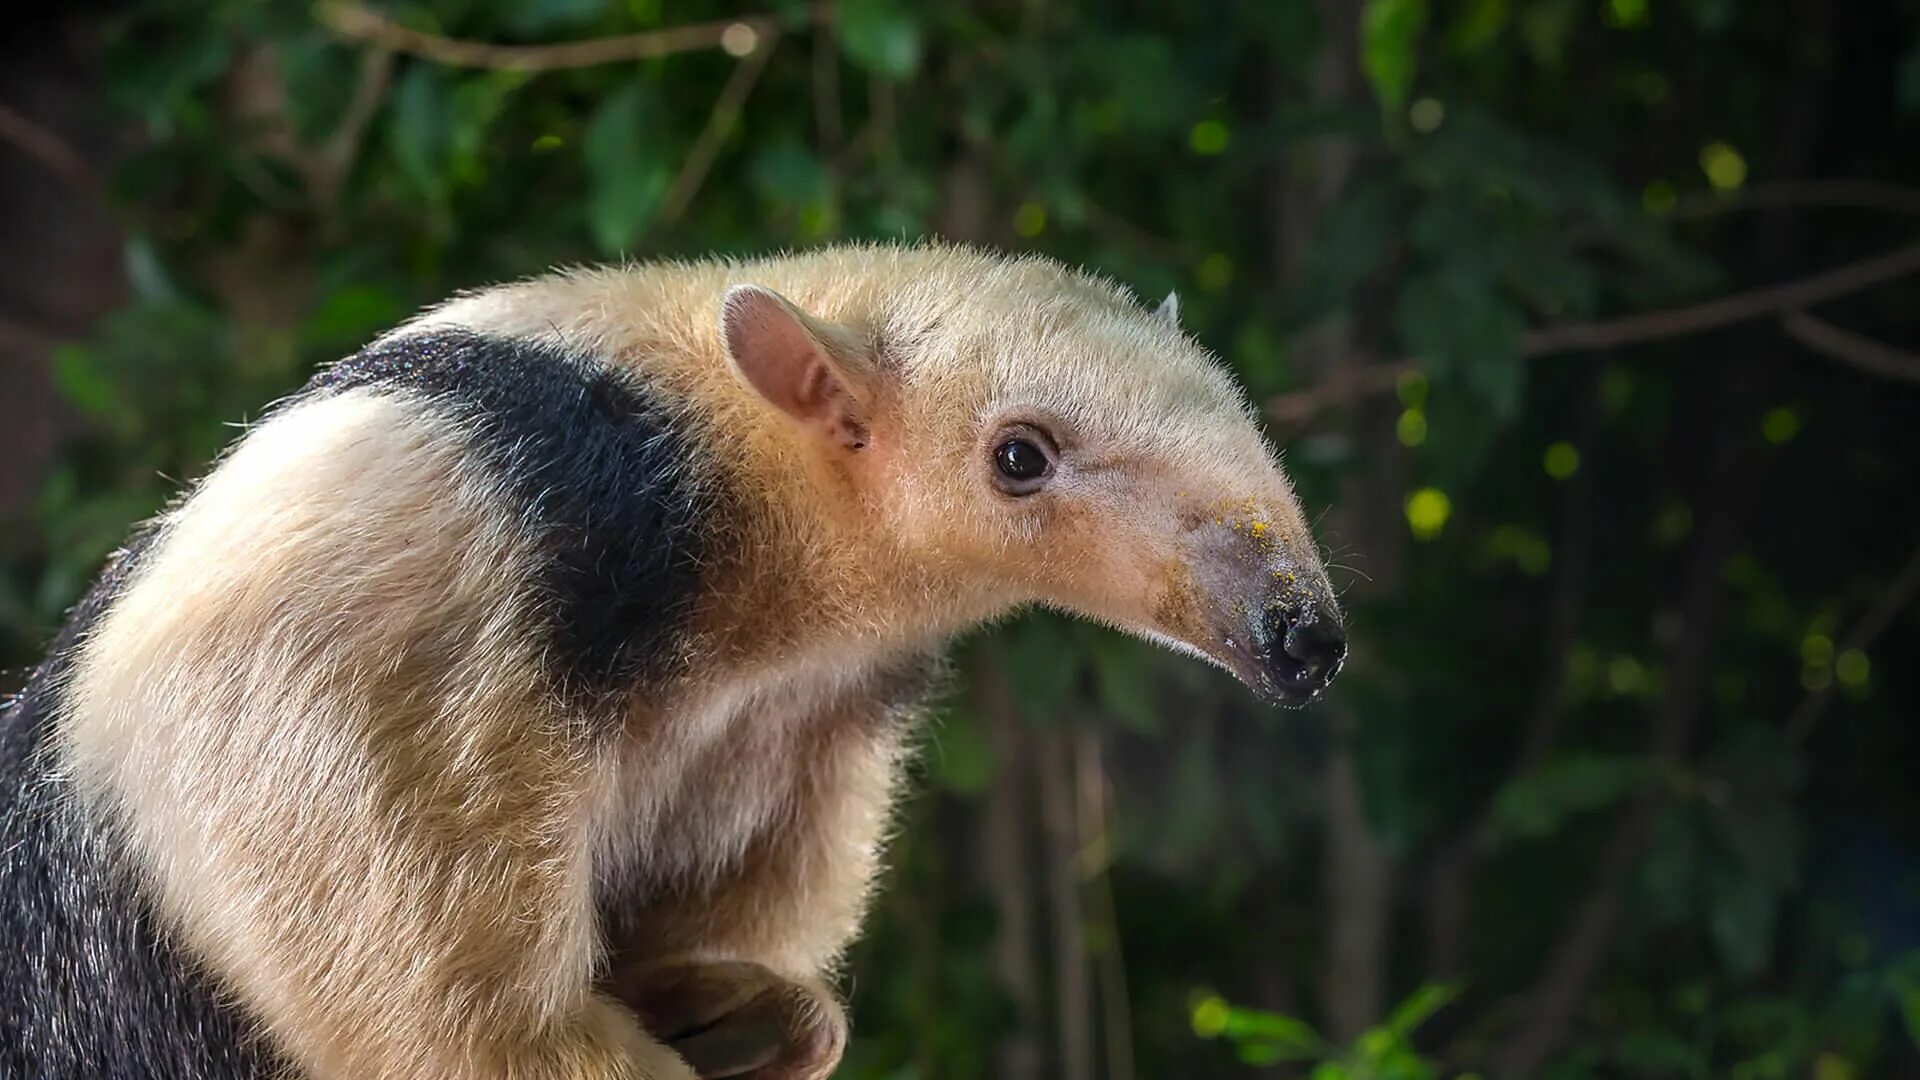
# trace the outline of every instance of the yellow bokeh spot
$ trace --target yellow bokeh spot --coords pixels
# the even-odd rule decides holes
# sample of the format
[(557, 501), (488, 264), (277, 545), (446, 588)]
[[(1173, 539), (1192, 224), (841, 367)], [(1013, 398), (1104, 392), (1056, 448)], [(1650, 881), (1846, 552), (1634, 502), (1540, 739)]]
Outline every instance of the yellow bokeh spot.
[(1671, 87), (1666, 77), (1658, 72), (1650, 70), (1642, 70), (1623, 77), (1621, 84), (1624, 89), (1643, 105), (1656, 106), (1666, 101), (1670, 95)]
[(1669, 214), (1675, 209), (1679, 197), (1673, 185), (1665, 180), (1655, 179), (1644, 186), (1641, 199), (1643, 208), (1647, 213), (1657, 216)]
[(802, 207), (799, 214), (799, 224), (802, 232), (809, 236), (821, 236), (830, 230), (834, 222), (834, 214), (831, 206), (821, 202), (813, 202)]
[(1028, 202), (1022, 204), (1015, 212), (1013, 224), (1017, 234), (1025, 239), (1037, 236), (1046, 228), (1047, 216), (1045, 208), (1037, 203)]
[(1208, 119), (1195, 124), (1190, 131), (1189, 138), (1190, 145), (1196, 153), (1208, 156), (1217, 155), (1225, 151), (1230, 141), (1229, 128), (1220, 120)]
[(530, 146), (532, 150), (538, 152), (546, 152), (561, 148), (564, 144), (564, 140), (559, 135), (548, 133), (535, 138)]
[(1817, 632), (1813, 632), (1806, 635), (1801, 644), (1801, 657), (1804, 663), (1810, 665), (1825, 666), (1832, 663), (1834, 655), (1834, 645), (1831, 639), (1825, 635)]
[(1191, 1025), (1195, 1034), (1202, 1038), (1215, 1038), (1224, 1032), (1228, 1024), (1230, 1013), (1227, 1003), (1216, 995), (1209, 994), (1200, 998), (1191, 1008)]
[(1865, 685), (1870, 677), (1871, 667), (1869, 659), (1862, 650), (1851, 648), (1841, 652), (1834, 664), (1835, 675), (1842, 684), (1849, 687), (1859, 687)]
[(1607, 21), (1610, 26), (1617, 29), (1634, 29), (1645, 25), (1649, 17), (1649, 0), (1608, 0), (1607, 11)]
[(1568, 442), (1560, 441), (1548, 446), (1543, 456), (1543, 468), (1550, 477), (1558, 481), (1563, 481), (1574, 475), (1580, 464), (1580, 456), (1578, 450)]
[(1770, 443), (1778, 445), (1793, 440), (1800, 427), (1800, 419), (1793, 409), (1782, 406), (1770, 410), (1762, 417), (1761, 428), (1763, 437)]
[(1418, 447), (1426, 440), (1428, 432), (1428, 424), (1422, 408), (1412, 407), (1402, 412), (1397, 423), (1396, 432), (1399, 441), (1406, 447)]
[(1215, 252), (1204, 257), (1196, 269), (1196, 280), (1203, 290), (1216, 292), (1226, 288), (1233, 278), (1235, 268), (1231, 259), (1223, 253)]
[(1423, 540), (1436, 538), (1443, 529), (1451, 514), (1451, 503), (1447, 495), (1438, 489), (1429, 487), (1420, 489), (1410, 494), (1406, 500), (1404, 510), (1410, 527), (1415, 537)]
[(1653, 542), (1659, 547), (1671, 547), (1681, 542), (1691, 533), (1692, 524), (1691, 511), (1684, 503), (1670, 503), (1659, 510), (1652, 522), (1650, 530)]
[(1644, 666), (1636, 659), (1630, 656), (1621, 655), (1613, 657), (1608, 663), (1606, 676), (1609, 688), (1617, 695), (1626, 696), (1646, 689), (1648, 685), (1648, 675)]
[(1716, 190), (1725, 192), (1739, 189), (1746, 182), (1748, 166), (1741, 154), (1731, 146), (1723, 142), (1715, 142), (1703, 147), (1700, 153), (1699, 162), (1710, 183)]
[(1421, 371), (1408, 371), (1399, 376), (1396, 385), (1396, 392), (1402, 404), (1409, 408), (1422, 408), (1427, 400), (1429, 385), (1427, 378)]
[(1421, 97), (1409, 107), (1408, 118), (1410, 126), (1416, 131), (1422, 133), (1430, 133), (1438, 129), (1445, 120), (1446, 110), (1443, 102), (1431, 97)]
[(1821, 1053), (1813, 1064), (1813, 1080), (1854, 1080), (1856, 1073), (1850, 1060), (1836, 1053), (1830, 1051)]

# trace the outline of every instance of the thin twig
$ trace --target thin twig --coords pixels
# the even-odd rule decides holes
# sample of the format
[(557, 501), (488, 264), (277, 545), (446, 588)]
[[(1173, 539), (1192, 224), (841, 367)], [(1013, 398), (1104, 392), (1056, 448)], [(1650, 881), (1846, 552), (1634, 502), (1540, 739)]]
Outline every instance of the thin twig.
[[(1840, 638), (1836, 651), (1864, 650), (1920, 592), (1920, 549), (1916, 549), (1906, 565), (1866, 614)], [(1799, 743), (1808, 737), (1832, 699), (1835, 686), (1831, 683), (1803, 699), (1785, 724), (1788, 739)]]
[(834, 13), (830, 5), (823, 4), (813, 39), (812, 64), (813, 100), (817, 132), (821, 145), (823, 158), (831, 162), (837, 157), (844, 142), (839, 73), (839, 56)]
[[(1650, 313), (1535, 330), (1522, 335), (1518, 350), (1522, 360), (1562, 353), (1596, 351), (1677, 338), (1820, 303), (1920, 271), (1920, 243), (1793, 281), (1740, 292), (1712, 301)], [(1268, 399), (1267, 413), (1278, 421), (1297, 423), (1329, 407), (1396, 387), (1401, 376), (1421, 369), (1421, 360), (1412, 358), (1362, 369), (1352, 375)]]
[(1906, 352), (1843, 329), (1801, 310), (1792, 310), (1783, 314), (1780, 320), (1783, 330), (1796, 341), (1808, 348), (1872, 374), (1905, 382), (1920, 383), (1920, 355)]
[(652, 58), (719, 47), (737, 55), (752, 53), (757, 42), (778, 31), (778, 21), (769, 15), (753, 15), (580, 41), (537, 45), (507, 45), (458, 39), (408, 27), (354, 0), (323, 0), (314, 7), (317, 19), (341, 37), (448, 66), (532, 72), (580, 68)]
[(1729, 193), (1713, 193), (1682, 196), (1664, 217), (1675, 220), (1688, 220), (1736, 212), (1787, 207), (1858, 209), (1908, 215), (1920, 215), (1920, 188), (1874, 181), (1787, 181), (1748, 187)]
[(1531, 358), (1555, 353), (1594, 351), (1680, 337), (1829, 300), (1920, 271), (1920, 244), (1914, 244), (1888, 253), (1783, 284), (1745, 291), (1711, 301), (1663, 311), (1606, 320), (1541, 329), (1522, 335), (1520, 355)]
[(0, 105), (0, 140), (14, 145), (56, 174), (86, 190), (95, 191), (101, 187), (99, 178), (77, 151), (58, 135), (10, 107)]
[(769, 29), (758, 38), (754, 49), (740, 60), (719, 93), (708, 119), (667, 191), (658, 220), (659, 225), (671, 224), (685, 211), (704, 182), (720, 151), (736, 126), (745, 101), (766, 68), (777, 42), (778, 29)]
[(1131, 1036), (1132, 1013), (1117, 908), (1111, 876), (1113, 853), (1111, 801), (1111, 779), (1105, 768), (1099, 742), (1084, 729), (1075, 735), (1076, 778), (1082, 831), (1094, 830), (1080, 859), (1089, 903), (1093, 909), (1093, 921), (1100, 929), (1106, 944), (1095, 955), (1106, 1057), (1104, 1075), (1115, 1080), (1134, 1080), (1135, 1062)]
[(394, 52), (376, 47), (365, 54), (352, 96), (338, 123), (321, 148), (310, 171), (314, 199), (324, 207), (331, 208), (360, 150), (364, 133), (385, 100), (394, 66)]
[(1146, 254), (1165, 261), (1181, 264), (1191, 263), (1192, 257), (1180, 243), (1151, 231), (1089, 199), (1082, 199), (1086, 223), (1097, 231), (1108, 233), (1121, 244), (1137, 248)]
[(1418, 359), (1407, 359), (1389, 363), (1339, 369), (1332, 375), (1308, 388), (1277, 395), (1266, 401), (1266, 412), (1274, 421), (1284, 424), (1302, 424), (1330, 407), (1395, 390), (1405, 376), (1418, 372), (1423, 365)]

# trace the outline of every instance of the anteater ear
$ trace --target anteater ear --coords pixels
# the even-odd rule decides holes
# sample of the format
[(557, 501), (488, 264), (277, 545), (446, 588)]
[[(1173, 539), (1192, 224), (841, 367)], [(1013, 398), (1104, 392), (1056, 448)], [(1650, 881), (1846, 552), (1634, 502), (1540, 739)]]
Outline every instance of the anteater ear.
[(1180, 327), (1179, 304), (1178, 292), (1170, 292), (1155, 311), (1156, 317), (1176, 328)]
[(740, 378), (760, 396), (816, 434), (855, 451), (865, 447), (869, 436), (855, 342), (842, 328), (813, 319), (773, 291), (757, 285), (740, 285), (729, 288), (722, 303), (721, 330), (729, 361)]

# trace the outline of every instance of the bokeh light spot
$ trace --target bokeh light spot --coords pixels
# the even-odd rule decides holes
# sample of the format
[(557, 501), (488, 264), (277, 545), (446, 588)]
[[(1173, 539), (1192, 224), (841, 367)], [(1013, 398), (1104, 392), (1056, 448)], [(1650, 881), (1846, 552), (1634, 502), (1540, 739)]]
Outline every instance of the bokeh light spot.
[(1409, 109), (1408, 116), (1409, 124), (1415, 131), (1425, 134), (1437, 130), (1444, 121), (1446, 113), (1445, 105), (1440, 101), (1431, 97), (1422, 97), (1414, 102)]
[(1044, 207), (1034, 202), (1028, 202), (1022, 204), (1015, 212), (1013, 224), (1017, 234), (1024, 238), (1034, 238), (1044, 231), (1047, 223), (1047, 215)]
[(1788, 407), (1782, 406), (1770, 410), (1762, 416), (1761, 429), (1763, 437), (1770, 443), (1778, 445), (1791, 441), (1796, 435), (1801, 425), (1800, 419), (1795, 411)]
[(1210, 119), (1199, 122), (1192, 127), (1189, 136), (1190, 145), (1196, 153), (1206, 156), (1218, 155), (1226, 150), (1230, 140), (1229, 128), (1219, 120)]
[(1405, 503), (1405, 513), (1413, 534), (1417, 538), (1425, 540), (1437, 537), (1444, 528), (1451, 514), (1451, 505), (1449, 497), (1437, 488), (1421, 488), (1409, 495)]
[(1871, 668), (1870, 660), (1861, 649), (1850, 648), (1841, 652), (1834, 664), (1835, 675), (1842, 684), (1849, 687), (1857, 687), (1864, 686), (1870, 678)]
[(1747, 177), (1748, 167), (1744, 157), (1730, 145), (1723, 142), (1713, 142), (1702, 148), (1699, 158), (1701, 167), (1714, 189), (1724, 192), (1736, 190), (1743, 186)]
[(1427, 420), (1422, 409), (1416, 407), (1404, 410), (1400, 416), (1396, 428), (1397, 439), (1404, 445), (1411, 448), (1421, 445), (1427, 439), (1428, 427)]
[(1566, 441), (1558, 441), (1548, 446), (1543, 456), (1543, 468), (1550, 477), (1557, 481), (1563, 481), (1573, 476), (1578, 470), (1580, 463), (1580, 456), (1576, 447)]

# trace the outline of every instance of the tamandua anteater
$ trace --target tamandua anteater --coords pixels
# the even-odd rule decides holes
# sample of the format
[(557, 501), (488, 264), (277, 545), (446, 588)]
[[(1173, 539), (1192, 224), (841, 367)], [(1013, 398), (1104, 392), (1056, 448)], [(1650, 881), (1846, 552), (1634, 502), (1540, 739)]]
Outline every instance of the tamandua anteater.
[(1148, 311), (1121, 288), (1048, 261), (929, 245), (852, 247), (774, 258), (574, 271), (470, 294), (420, 316), (321, 374), (247, 432), (203, 481), (120, 552), (0, 725), (0, 1065), (7, 1077), (645, 1078), (825, 1076), (845, 1042), (842, 1009), (824, 982), (861, 921), (912, 714), (944, 638), (1027, 604), (1073, 611), (1213, 661), (1280, 703), (1311, 701), (1346, 656), (1341, 617), (1287, 479), (1228, 373), (1179, 329), (1172, 302)]

